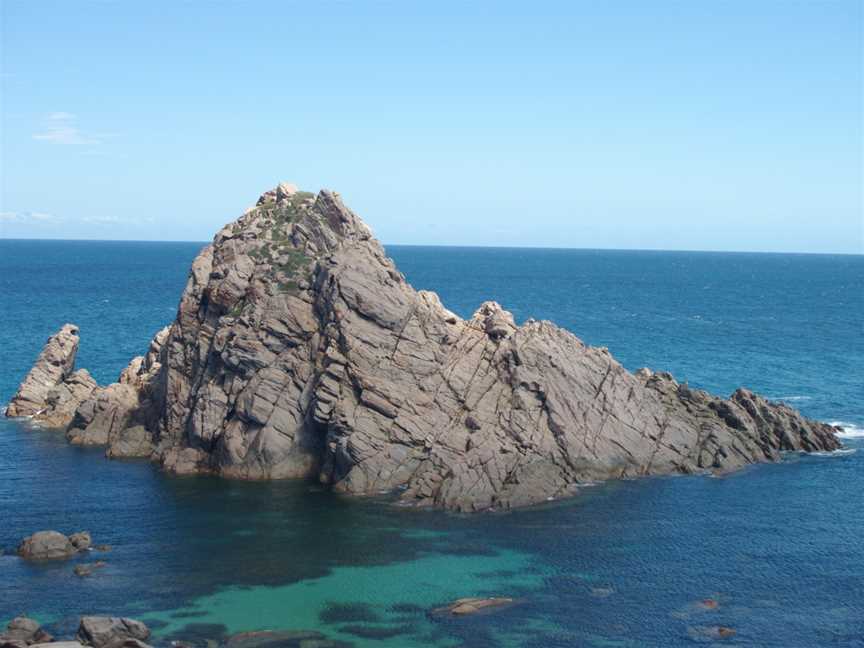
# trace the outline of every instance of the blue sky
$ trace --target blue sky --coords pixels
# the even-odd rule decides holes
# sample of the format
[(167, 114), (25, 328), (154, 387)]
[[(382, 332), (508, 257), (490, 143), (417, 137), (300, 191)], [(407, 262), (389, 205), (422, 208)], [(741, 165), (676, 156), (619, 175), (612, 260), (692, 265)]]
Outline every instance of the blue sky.
[(385, 243), (828, 252), (864, 252), (862, 184), (862, 3), (858, 1), (764, 1), (428, 2), (57, 2), (2, 0), (2, 237), (206, 240), (270, 187), (285, 179), (308, 189), (335, 188)]

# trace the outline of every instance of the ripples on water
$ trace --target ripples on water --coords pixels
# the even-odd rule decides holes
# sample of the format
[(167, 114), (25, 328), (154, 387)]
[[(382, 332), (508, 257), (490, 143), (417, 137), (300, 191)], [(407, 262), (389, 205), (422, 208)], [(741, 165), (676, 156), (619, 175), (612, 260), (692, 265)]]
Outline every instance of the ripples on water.
[[(74, 562), (34, 565), (0, 555), (0, 622), (23, 611), (68, 630), (82, 613), (107, 612), (138, 616), (152, 625), (159, 640), (217, 638), (243, 630), (266, 628), (316, 629), (356, 646), (681, 646), (713, 641), (709, 628), (728, 625), (737, 632), (723, 644), (770, 646), (864, 645), (864, 548), (864, 452), (788, 456), (782, 464), (753, 467), (725, 478), (662, 478), (604, 484), (584, 489), (578, 498), (510, 514), (463, 516), (393, 507), (383, 500), (347, 500), (306, 483), (240, 483), (207, 478), (168, 478), (142, 462), (105, 461), (99, 450), (68, 447), (60, 434), (0, 421), (0, 546), (10, 552), (21, 537), (41, 528), (90, 529), (97, 543), (113, 544), (106, 569), (82, 580), (71, 573)], [(844, 422), (847, 451), (864, 447), (862, 312), (864, 265), (862, 257), (465, 249), (389, 248), (390, 253), (415, 286), (439, 291), (446, 305), (466, 317), (483, 299), (496, 299), (522, 320), (530, 316), (555, 320), (593, 345), (606, 345), (631, 370), (643, 365), (670, 370), (690, 384), (726, 394), (742, 383), (824, 420)], [(0, 287), (6, 306), (0, 313), (0, 342), (6, 351), (0, 371), (0, 401), (7, 401), (48, 335), (67, 319), (82, 326), (81, 362), (102, 382), (113, 380), (130, 357), (144, 350), (151, 335), (172, 318), (191, 258), (200, 246), (192, 244), (0, 242)], [(428, 610), (459, 596), (515, 596), (519, 604), (495, 614), (457, 620), (429, 616)], [(715, 610), (699, 604), (707, 598), (719, 602)]]

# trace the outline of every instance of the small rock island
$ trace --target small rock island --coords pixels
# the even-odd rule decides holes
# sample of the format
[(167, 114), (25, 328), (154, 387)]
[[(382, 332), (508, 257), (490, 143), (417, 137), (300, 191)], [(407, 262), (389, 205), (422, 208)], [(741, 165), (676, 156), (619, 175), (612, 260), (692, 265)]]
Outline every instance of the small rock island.
[(156, 334), (145, 355), (133, 359), (114, 384), (99, 387), (86, 370), (74, 368), (79, 341), (78, 327), (68, 324), (51, 337), (8, 407), (6, 416), (26, 416), (43, 425), (65, 429), (70, 443), (107, 446), (108, 457), (147, 457), (174, 474), (207, 473), (242, 479), (311, 478), (342, 492), (360, 495), (395, 490), (403, 502), (467, 512), (518, 507), (573, 494), (583, 483), (648, 475), (730, 471), (752, 463), (779, 460), (782, 451), (831, 451), (840, 447), (835, 427), (805, 418), (791, 408), (740, 388), (726, 400), (676, 382), (669, 373), (628, 372), (603, 348), (593, 348), (551, 322), (530, 320), (519, 327), (499, 304), (487, 301), (466, 321), (446, 309), (435, 293), (412, 289), (365, 225), (334, 192), (307, 193), (282, 183), (266, 193), (236, 221), (224, 227), (194, 261), (174, 322)]

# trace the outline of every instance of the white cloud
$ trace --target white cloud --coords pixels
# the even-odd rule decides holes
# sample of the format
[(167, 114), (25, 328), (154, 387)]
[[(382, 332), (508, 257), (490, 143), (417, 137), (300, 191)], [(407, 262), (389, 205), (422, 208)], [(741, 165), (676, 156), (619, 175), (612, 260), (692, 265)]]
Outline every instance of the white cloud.
[(11, 224), (38, 225), (50, 225), (59, 223), (64, 220), (62, 217), (42, 212), (35, 212), (30, 211), (26, 212), (4, 212), (0, 213), (0, 223)]
[(92, 215), (69, 218), (48, 213), (32, 211), (7, 211), (0, 213), (0, 226), (30, 226), (37, 227), (63, 225), (74, 227), (84, 225), (103, 227), (126, 226), (139, 227), (154, 223), (154, 218), (149, 216), (136, 219), (113, 215)]
[(95, 135), (83, 133), (76, 125), (77, 117), (71, 113), (59, 111), (48, 114), (43, 132), (33, 134), (33, 139), (37, 140), (66, 145), (92, 145), (101, 143), (100, 137)]
[(91, 224), (107, 225), (120, 223), (124, 221), (116, 216), (86, 216), (81, 219), (83, 222)]

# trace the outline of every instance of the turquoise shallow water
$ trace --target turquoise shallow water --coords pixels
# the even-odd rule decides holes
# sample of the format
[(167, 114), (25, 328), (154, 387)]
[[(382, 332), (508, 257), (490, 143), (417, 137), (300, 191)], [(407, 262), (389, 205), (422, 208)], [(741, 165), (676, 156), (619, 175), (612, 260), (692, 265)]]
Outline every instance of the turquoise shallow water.
[[(97, 541), (112, 544), (107, 567), (88, 580), (72, 575), (73, 563), (29, 565), (10, 555), (0, 556), (0, 621), (24, 611), (62, 631), (84, 613), (109, 612), (135, 615), (151, 623), (158, 643), (181, 637), (199, 642), (243, 630), (270, 628), (313, 629), (356, 646), (685, 646), (708, 642), (703, 628), (725, 624), (738, 632), (723, 644), (757, 646), (864, 646), (864, 450), (827, 456), (789, 457), (783, 464), (754, 467), (725, 478), (673, 478), (599, 484), (572, 500), (508, 514), (467, 517), (393, 507), (385, 500), (346, 500), (310, 484), (293, 482), (249, 484), (202, 478), (168, 478), (142, 462), (107, 462), (98, 450), (68, 447), (59, 435), (2, 419), (0, 426), (0, 546), (11, 551), (21, 537), (41, 528), (90, 529)], [(606, 346), (629, 368), (662, 367), (700, 387), (727, 394), (741, 383), (792, 404), (818, 419), (844, 422), (852, 436), (864, 428), (864, 261), (863, 257), (390, 247), (388, 251), (416, 287), (437, 290), (448, 307), (466, 316), (484, 299), (497, 299), (521, 320), (530, 316), (555, 320), (592, 344)], [(78, 362), (107, 383), (172, 316), (197, 244), (168, 244), (0, 241), (0, 345), (0, 402), (7, 401), (47, 336), (66, 320), (80, 324), (83, 340)], [(513, 595), (520, 603), (496, 614), (464, 619), (440, 619), (427, 611), (458, 596)], [(720, 603), (716, 610), (703, 610), (697, 602), (710, 597)], [(864, 441), (849, 436), (847, 450), (864, 449)]]

